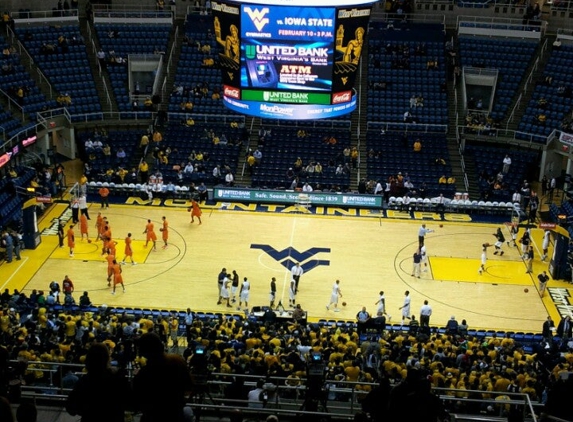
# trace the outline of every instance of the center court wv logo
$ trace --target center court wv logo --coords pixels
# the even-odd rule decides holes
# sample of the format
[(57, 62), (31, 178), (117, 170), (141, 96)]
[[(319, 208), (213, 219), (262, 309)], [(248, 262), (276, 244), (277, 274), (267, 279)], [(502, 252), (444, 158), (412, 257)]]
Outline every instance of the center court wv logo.
[(298, 251), (292, 247), (289, 247), (280, 251), (278, 251), (269, 245), (259, 244), (251, 244), (251, 249), (259, 249), (265, 252), (289, 271), (298, 261), (305, 273), (319, 266), (330, 266), (330, 260), (308, 259), (319, 253), (327, 253), (331, 252), (331, 248), (321, 248), (317, 247), (311, 248), (303, 252)]
[(244, 11), (246, 12), (255, 26), (260, 33), (265, 26), (265, 25), (269, 23), (269, 19), (264, 16), (269, 12), (269, 8), (265, 7), (260, 10), (257, 8), (253, 9), (250, 7), (245, 7)]

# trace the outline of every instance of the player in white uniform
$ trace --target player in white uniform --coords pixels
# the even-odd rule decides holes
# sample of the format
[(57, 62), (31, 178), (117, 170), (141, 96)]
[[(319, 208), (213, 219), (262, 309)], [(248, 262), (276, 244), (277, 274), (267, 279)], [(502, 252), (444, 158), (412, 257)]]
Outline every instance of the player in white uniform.
[(250, 283), (247, 278), (248, 277), (244, 277), (244, 280), (241, 287), (240, 294), (238, 310), (242, 309), (241, 308), (241, 304), (245, 301), (245, 306), (248, 310), (248, 305), (250, 293)]
[(545, 230), (543, 237), (542, 244), (542, 255), (541, 260), (544, 261), (547, 259), (548, 250), (550, 241), (550, 230)]
[(478, 268), (478, 273), (481, 274), (485, 270), (485, 266), (487, 261), (487, 246), (484, 244), (482, 248), (481, 260), (481, 264), (479, 270)]
[(420, 249), (421, 258), (421, 262), (423, 265), (423, 272), (427, 272), (428, 270), (428, 258), (427, 253), (426, 246), (424, 243)]
[(405, 295), (403, 305), (398, 309), (402, 311), (402, 319), (401, 323), (403, 326), (405, 319), (411, 319), (410, 314), (410, 307), (411, 299), (409, 295), (410, 293), (409, 291), (405, 291)]
[(519, 225), (515, 223), (511, 226), (510, 230), (511, 236), (511, 245), (509, 241), (508, 240), (507, 245), (515, 247), (517, 245), (516, 242), (519, 230)]
[(377, 310), (377, 316), (379, 317), (385, 315), (387, 315), (388, 319), (388, 322), (391, 318), (391, 315), (387, 314), (385, 310), (385, 298), (384, 291), (380, 291), (379, 296), (379, 300), (374, 305), (378, 305)]
[(340, 280), (336, 280), (336, 281), (333, 285), (331, 294), (330, 303), (326, 307), (327, 310), (330, 310), (330, 306), (334, 304), (334, 310), (335, 312), (339, 312), (339, 308), (337, 306), (339, 297), (342, 297), (342, 295), (339, 284), (340, 284)]
[(221, 288), (221, 292), (220, 295), (223, 302), (227, 301), (226, 302), (227, 307), (231, 307), (230, 303), (230, 299), (229, 288), (230, 280), (226, 277), (225, 277)]
[(291, 279), (289, 290), (289, 306), (290, 306), (294, 307), (296, 303), (296, 281), (293, 279)]

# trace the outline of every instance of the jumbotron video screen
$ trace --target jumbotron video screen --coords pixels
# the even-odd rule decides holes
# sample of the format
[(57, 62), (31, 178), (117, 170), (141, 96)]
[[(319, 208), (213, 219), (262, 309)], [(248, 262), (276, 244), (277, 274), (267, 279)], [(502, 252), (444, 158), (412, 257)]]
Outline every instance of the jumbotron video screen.
[(219, 59), (224, 87), (223, 100), (228, 108), (243, 114), (267, 118), (302, 120), (330, 118), (347, 114), (355, 110), (357, 101), (354, 85), (370, 16), (372, 1), (349, 0), (345, 1), (330, 0), (328, 7), (310, 7), (301, 0), (280, 1), (260, 0), (242, 1), (238, 0), (212, 1), (215, 37), (220, 47)]

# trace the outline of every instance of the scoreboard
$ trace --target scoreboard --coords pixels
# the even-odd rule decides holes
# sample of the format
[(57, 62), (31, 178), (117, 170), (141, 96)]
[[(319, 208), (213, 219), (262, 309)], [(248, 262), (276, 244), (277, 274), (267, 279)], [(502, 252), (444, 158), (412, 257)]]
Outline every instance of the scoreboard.
[(223, 101), (227, 107), (240, 113), (267, 118), (290, 119), (313, 119), (330, 118), (348, 114), (355, 109), (357, 100), (354, 85), (373, 1), (347, 0), (330, 0), (327, 7), (310, 7), (301, 0), (272, 1), (268, 0), (226, 0), (211, 2), (214, 19), (214, 33), (221, 50), (219, 57), (223, 82)]

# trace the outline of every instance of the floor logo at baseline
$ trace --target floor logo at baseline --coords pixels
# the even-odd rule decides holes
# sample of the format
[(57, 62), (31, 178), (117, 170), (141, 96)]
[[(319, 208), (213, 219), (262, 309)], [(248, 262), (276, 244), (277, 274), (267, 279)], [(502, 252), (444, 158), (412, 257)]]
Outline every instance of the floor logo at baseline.
[(568, 289), (564, 288), (549, 288), (547, 289), (552, 301), (561, 317), (562, 319), (563, 317), (573, 315), (573, 303), (571, 303), (571, 295)]
[(278, 251), (269, 245), (259, 244), (251, 244), (251, 249), (258, 249), (262, 250), (288, 270), (290, 270), (297, 262), (301, 264), (302, 269), (307, 272), (319, 266), (330, 266), (330, 260), (309, 259), (319, 253), (328, 253), (332, 250), (329, 248), (325, 248), (313, 247), (301, 253), (292, 247), (289, 247), (280, 251)]

